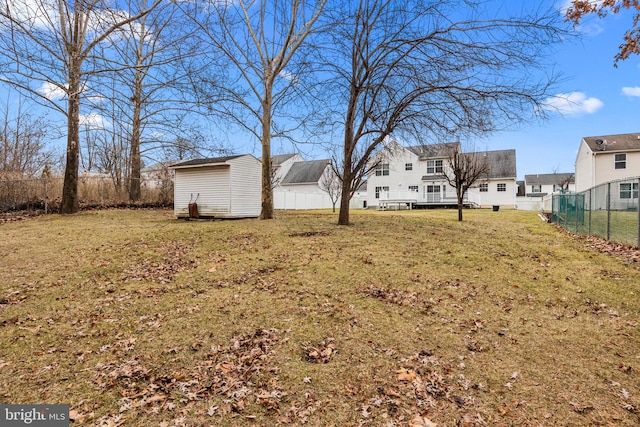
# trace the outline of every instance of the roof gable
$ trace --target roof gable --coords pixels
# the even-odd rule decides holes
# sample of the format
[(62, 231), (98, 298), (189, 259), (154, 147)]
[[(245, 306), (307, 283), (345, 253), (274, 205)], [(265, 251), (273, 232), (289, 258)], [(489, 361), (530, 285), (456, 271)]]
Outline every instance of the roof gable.
[(331, 160), (320, 160), (296, 162), (292, 165), (289, 171), (282, 181), (280, 185), (295, 184), (317, 183), (322, 176), (326, 168), (330, 164)]

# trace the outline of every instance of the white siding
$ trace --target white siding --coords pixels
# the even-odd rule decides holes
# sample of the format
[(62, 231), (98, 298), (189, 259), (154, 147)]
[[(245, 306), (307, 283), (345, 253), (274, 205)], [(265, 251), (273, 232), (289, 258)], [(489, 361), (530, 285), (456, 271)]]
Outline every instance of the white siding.
[[(480, 205), (483, 207), (487, 207), (496, 205), (508, 208), (515, 208), (516, 202), (517, 187), (515, 178), (510, 179), (507, 178), (503, 179), (497, 179), (488, 181), (488, 192), (479, 192), (479, 188), (473, 188), (469, 190), (469, 196), (470, 200), (479, 200)], [(498, 184), (504, 184), (506, 191), (498, 191)]]
[[(376, 176), (375, 170), (368, 176), (367, 185), (367, 197), (366, 199), (368, 207), (378, 207), (380, 199), (375, 198), (375, 187), (389, 187), (389, 193), (388, 197), (398, 199), (417, 198), (416, 194), (409, 192), (409, 186), (419, 186), (420, 195), (422, 192), (423, 183), (421, 180), (422, 176), (426, 175), (426, 162), (418, 160), (418, 156), (408, 150), (398, 146), (392, 150), (392, 154), (387, 156), (381, 163), (385, 164), (389, 164), (389, 175)], [(407, 171), (406, 166), (409, 162), (411, 165), (411, 170)]]
[(225, 216), (230, 214), (230, 189), (229, 185), (230, 181), (229, 177), (230, 167), (226, 165), (219, 166), (201, 167), (175, 170), (174, 199), (174, 214), (179, 217), (183, 217), (188, 216), (188, 203), (197, 199), (198, 211), (201, 216)]
[[(628, 151), (618, 151), (620, 152), (602, 153), (596, 153), (595, 160), (595, 176), (594, 185), (598, 185), (615, 180), (636, 177), (640, 174), (640, 152)], [(626, 167), (623, 169), (615, 169), (615, 154), (626, 154)]]
[(231, 178), (230, 182), (231, 190), (231, 211), (229, 216), (241, 218), (242, 217), (256, 217), (260, 215), (261, 207), (261, 162), (253, 156), (247, 155), (228, 161), (231, 165)]
[(575, 168), (575, 191), (579, 192), (587, 190), (595, 185), (594, 171), (595, 167), (594, 157), (592, 152), (585, 141), (582, 139), (576, 159)]

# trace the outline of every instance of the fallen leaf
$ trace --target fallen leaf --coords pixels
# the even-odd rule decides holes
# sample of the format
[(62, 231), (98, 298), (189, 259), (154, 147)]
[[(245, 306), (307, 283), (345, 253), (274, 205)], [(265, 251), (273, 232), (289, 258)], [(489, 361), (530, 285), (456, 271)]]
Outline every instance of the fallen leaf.
[(418, 376), (416, 372), (405, 368), (401, 368), (396, 372), (398, 381), (402, 381), (413, 382)]
[(410, 427), (436, 427), (437, 425), (436, 423), (432, 421), (428, 418), (420, 416), (421, 415), (417, 415), (411, 420)]

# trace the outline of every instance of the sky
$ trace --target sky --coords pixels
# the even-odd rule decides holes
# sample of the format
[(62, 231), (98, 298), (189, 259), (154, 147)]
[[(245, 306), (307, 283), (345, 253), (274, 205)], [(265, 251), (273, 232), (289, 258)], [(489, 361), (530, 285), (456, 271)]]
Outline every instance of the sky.
[[(575, 172), (574, 164), (581, 139), (585, 137), (640, 132), (640, 55), (633, 56), (614, 67), (614, 58), (622, 41), (625, 31), (632, 27), (632, 15), (628, 10), (615, 15), (610, 15), (603, 19), (596, 17), (588, 17), (575, 29), (576, 37), (572, 38), (559, 46), (550, 61), (555, 71), (561, 74), (561, 82), (556, 86), (555, 96), (546, 100), (549, 106), (548, 119), (529, 123), (507, 131), (489, 135), (475, 141), (459, 141), (476, 150), (491, 150), (516, 149), (517, 179), (524, 180), (524, 175)], [(551, 6), (563, 17), (570, 0), (542, 0), (541, 7)], [(304, 153), (305, 147), (300, 147), (304, 158), (309, 160), (327, 157), (326, 153), (315, 151)], [(498, 8), (506, 2), (497, 0), (493, 2)], [(276, 145), (274, 150), (287, 150)], [(257, 146), (257, 156), (261, 155)], [(404, 145), (413, 145), (405, 141)]]
[[(575, 31), (580, 35), (558, 46), (549, 62), (553, 64), (554, 71), (562, 74), (562, 80), (555, 89), (556, 97), (548, 98), (547, 103), (557, 109), (548, 112), (548, 120), (529, 123), (512, 130), (490, 135), (475, 141), (460, 141), (472, 145), (477, 150), (516, 149), (517, 179), (524, 179), (524, 175), (560, 172), (573, 172), (575, 159), (582, 137), (640, 132), (639, 110), (640, 102), (640, 55), (633, 56), (614, 67), (614, 59), (625, 31), (632, 26), (632, 14), (625, 10), (617, 15), (611, 15), (603, 19), (589, 16)], [(250, 152), (260, 158), (260, 144), (255, 141), (246, 144), (251, 138), (241, 135), (223, 135), (226, 130), (212, 123), (210, 127), (213, 137), (231, 144), (233, 151)], [(304, 158), (310, 160), (329, 157), (327, 153), (310, 147), (300, 146), (294, 148), (282, 146), (274, 141), (273, 155), (300, 150)], [(559, 15), (563, 15), (569, 0), (540, 0), (540, 6), (553, 6)], [(514, 0), (492, 0), (491, 4), (499, 7), (524, 5), (529, 6), (533, 3), (509, 3)], [(96, 121), (97, 114), (83, 119)], [(55, 98), (55, 92), (50, 97)]]
[[(532, 123), (507, 132), (491, 135), (475, 144), (476, 148), (489, 150), (516, 149), (518, 179), (524, 179), (524, 175), (560, 172), (575, 172), (574, 164), (581, 139), (585, 137), (640, 132), (640, 55), (632, 56), (614, 67), (614, 58), (622, 41), (625, 30), (632, 27), (632, 14), (622, 12), (617, 15), (610, 15), (603, 19), (589, 17), (577, 29), (579, 37), (560, 46), (552, 59), (555, 64), (555, 69), (563, 75), (562, 83), (558, 85), (558, 98), (549, 100), (550, 104), (557, 106), (558, 111), (549, 111), (549, 119), (541, 123)], [(555, 5), (561, 14), (564, 1)]]

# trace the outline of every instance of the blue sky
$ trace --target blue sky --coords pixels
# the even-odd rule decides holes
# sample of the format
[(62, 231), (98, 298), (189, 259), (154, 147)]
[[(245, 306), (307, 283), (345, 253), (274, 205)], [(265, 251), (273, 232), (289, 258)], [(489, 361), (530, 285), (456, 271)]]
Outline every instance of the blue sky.
[[(626, 29), (632, 26), (632, 14), (626, 11), (616, 15), (611, 15), (604, 19), (593, 17), (586, 19), (577, 30), (580, 36), (559, 46), (550, 62), (554, 64), (554, 70), (562, 73), (563, 79), (556, 89), (557, 98), (550, 98), (549, 103), (557, 106), (562, 112), (550, 111), (548, 121), (530, 123), (508, 132), (490, 135), (483, 139), (475, 141), (460, 141), (474, 145), (476, 150), (516, 149), (518, 178), (522, 180), (525, 174), (560, 172), (573, 172), (576, 154), (582, 137), (623, 133), (640, 132), (638, 108), (640, 104), (640, 56), (633, 56), (614, 68), (614, 58)], [(260, 158), (260, 144), (248, 136), (234, 133), (216, 123), (202, 124), (209, 129), (212, 137), (236, 152), (251, 152)], [(319, 159), (329, 155), (312, 146), (298, 145), (306, 159)], [(542, 0), (541, 6), (554, 6), (560, 16), (570, 0)], [(292, 151), (291, 147), (281, 146), (279, 141), (273, 141), (273, 155)], [(518, 7), (525, 3), (511, 3), (507, 0), (492, 0), (492, 4), (501, 7), (509, 6)], [(59, 119), (56, 114), (51, 114), (53, 120)]]
[[(523, 126), (516, 130), (493, 135), (476, 144), (476, 148), (492, 150), (516, 148), (518, 178), (523, 179), (526, 174), (561, 172), (573, 172), (576, 154), (582, 137), (640, 132), (640, 56), (633, 56), (614, 67), (614, 58), (626, 29), (630, 29), (632, 14), (623, 11), (618, 15), (611, 15), (603, 19), (592, 17), (585, 20), (578, 29), (580, 37), (559, 47), (554, 59), (557, 69), (564, 77), (557, 94), (571, 94), (572, 103), (557, 104), (564, 112), (550, 112), (550, 120)], [(556, 4), (560, 14), (564, 1)]]

